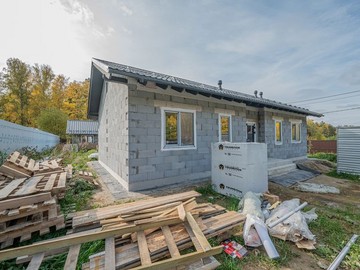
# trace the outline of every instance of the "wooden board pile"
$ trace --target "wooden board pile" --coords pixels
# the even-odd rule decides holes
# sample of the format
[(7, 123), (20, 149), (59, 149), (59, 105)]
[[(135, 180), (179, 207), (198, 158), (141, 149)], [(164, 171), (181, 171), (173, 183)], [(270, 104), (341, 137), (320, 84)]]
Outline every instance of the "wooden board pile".
[[(201, 195), (194, 191), (143, 200), (86, 211), (72, 214), (73, 233), (63, 237), (36, 243), (30, 246), (0, 251), (0, 260), (16, 258), (18, 263), (30, 262), (31, 269), (38, 269), (44, 259), (53, 255), (67, 252), (67, 257), (64, 269), (75, 269), (81, 245), (87, 242), (104, 239), (105, 243), (105, 251), (89, 256), (89, 262), (83, 265), (82, 269), (214, 269), (219, 265), (211, 256), (218, 254), (223, 250), (221, 246), (213, 247), (209, 244), (208, 239), (215, 236), (220, 236), (243, 223), (246, 217), (236, 212), (226, 211), (223, 207), (207, 203), (197, 203), (195, 198)], [(181, 256), (180, 251), (194, 246), (196, 251)], [(194, 268), (193, 263), (197, 263)]]
[(36, 162), (35, 160), (31, 159), (24, 155), (22, 155), (16, 151), (9, 156), (5, 162), (0, 168), (0, 173), (17, 178), (34, 176), (35, 175), (45, 175), (50, 173), (63, 172), (64, 170), (62, 166), (60, 165), (61, 159), (53, 160), (48, 161), (48, 160), (40, 162)]
[(38, 232), (42, 235), (48, 233), (51, 227), (55, 227), (57, 230), (65, 227), (64, 217), (60, 212), (60, 208), (58, 204), (58, 199), (63, 198), (66, 190), (67, 173), (59, 164), (58, 160), (52, 160), (39, 163), (22, 155), (18, 152), (13, 152), (0, 168), (0, 239), (1, 249), (13, 245), (14, 241), (18, 241), (22, 242), (31, 238), (32, 233)]

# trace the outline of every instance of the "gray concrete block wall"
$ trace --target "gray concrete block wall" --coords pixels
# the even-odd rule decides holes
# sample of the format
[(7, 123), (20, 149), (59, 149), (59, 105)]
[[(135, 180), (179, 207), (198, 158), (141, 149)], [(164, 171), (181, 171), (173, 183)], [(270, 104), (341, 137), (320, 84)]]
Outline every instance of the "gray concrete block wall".
[[(273, 158), (284, 159), (300, 157), (306, 156), (307, 152), (307, 132), (306, 117), (301, 115), (297, 116), (291, 115), (285, 113), (279, 112), (276, 113), (272, 112), (265, 112), (267, 111), (261, 113), (263, 122), (260, 121), (264, 127), (265, 137), (265, 142), (267, 143), (268, 155), (269, 158)], [(295, 119), (302, 120), (301, 127), (301, 143), (295, 143), (291, 142), (291, 124), (290, 119)], [(283, 118), (282, 125), (282, 144), (280, 145), (275, 144), (275, 121), (272, 117), (279, 117)]]
[(127, 85), (113, 82), (105, 82), (103, 88), (100, 105), (99, 112), (99, 160), (107, 166), (122, 179), (126, 182), (128, 182), (129, 168), (129, 134), (128, 130), (129, 126), (128, 115), (128, 89)]
[[(246, 139), (246, 114), (244, 108), (194, 99), (150, 92), (138, 90), (129, 90), (129, 138), (130, 142), (129, 149), (129, 189), (133, 191), (167, 185), (198, 180), (210, 177), (211, 165), (211, 143), (219, 141), (219, 130), (218, 113), (214, 113), (216, 108), (235, 111), (235, 115), (232, 116), (232, 126), (233, 136), (232, 138), (234, 142), (244, 142)], [(180, 109), (182, 104), (200, 106), (202, 110), (196, 112), (197, 149), (161, 151), (161, 108), (153, 106), (155, 100), (178, 103)], [(167, 93), (171, 94), (171, 90), (167, 90)]]

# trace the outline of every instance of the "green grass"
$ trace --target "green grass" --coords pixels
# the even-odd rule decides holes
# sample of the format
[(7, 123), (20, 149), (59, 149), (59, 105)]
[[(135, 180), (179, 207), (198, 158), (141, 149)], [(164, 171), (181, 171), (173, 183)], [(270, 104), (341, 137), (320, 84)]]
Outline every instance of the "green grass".
[(309, 159), (310, 158), (314, 158), (327, 160), (335, 163), (337, 162), (337, 154), (333, 153), (326, 153), (321, 152), (313, 154), (308, 154)]
[(351, 174), (347, 173), (337, 173), (337, 170), (335, 169), (330, 172), (325, 175), (327, 175), (331, 177), (337, 178), (350, 180), (352, 181), (359, 182), (360, 184), (360, 175)]
[(69, 151), (64, 153), (62, 157), (63, 159), (63, 163), (67, 165), (68, 164), (72, 164), (73, 168), (76, 170), (84, 170), (88, 169), (87, 161), (88, 162), (91, 160), (87, 157), (91, 154), (97, 152), (95, 149), (93, 149), (88, 151), (86, 150), (81, 150), (77, 152), (73, 151)]

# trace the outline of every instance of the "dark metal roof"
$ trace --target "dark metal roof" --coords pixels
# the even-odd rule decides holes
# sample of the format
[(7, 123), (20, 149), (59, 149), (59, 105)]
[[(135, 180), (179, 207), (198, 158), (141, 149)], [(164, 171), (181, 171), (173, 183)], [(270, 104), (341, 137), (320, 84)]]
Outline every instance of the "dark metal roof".
[(97, 121), (81, 120), (69, 120), (68, 119), (67, 124), (66, 134), (74, 134), (93, 135), (97, 135), (98, 133), (98, 123)]
[(319, 117), (324, 116), (320, 113), (314, 112), (307, 109), (279, 102), (263, 98), (253, 96), (248, 94), (226, 89), (219, 89), (218, 87), (200, 83), (184, 79), (169, 75), (159, 73), (120, 64), (94, 58), (92, 61), (92, 69), (88, 111), (88, 116), (97, 116), (99, 105), (99, 90), (101, 95), (101, 89), (95, 89), (97, 84), (99, 88), (99, 74), (106, 76), (110, 79), (119, 79), (116, 75), (126, 76), (138, 79), (141, 82), (152, 81), (156, 83), (161, 87), (165, 89), (167, 86), (171, 86), (175, 90), (180, 92), (185, 91), (195, 95), (198, 94), (210, 97), (243, 103), (247, 105), (261, 108), (264, 107), (288, 111), (306, 115), (316, 116)]

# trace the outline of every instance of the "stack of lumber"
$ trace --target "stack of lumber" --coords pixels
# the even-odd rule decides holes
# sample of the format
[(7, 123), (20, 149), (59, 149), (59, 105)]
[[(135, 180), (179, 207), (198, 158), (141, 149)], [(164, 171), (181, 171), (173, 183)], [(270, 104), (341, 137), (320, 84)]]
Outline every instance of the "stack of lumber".
[(1, 248), (7, 247), (18, 241), (22, 242), (31, 238), (32, 233), (38, 232), (42, 235), (49, 232), (51, 227), (58, 229), (64, 228), (65, 224), (64, 217), (60, 212), (60, 208), (58, 204), (58, 199), (63, 198), (66, 191), (67, 172), (59, 164), (61, 160), (53, 160), (41, 162), (37, 162), (18, 152), (13, 152), (6, 161), (0, 168), (0, 240)]
[(96, 181), (92, 172), (84, 171), (79, 171), (78, 173), (78, 177), (79, 177), (91, 183), (95, 186), (98, 187), (99, 185), (97, 181)]
[(55, 226), (57, 230), (65, 227), (64, 216), (60, 214), (60, 210), (55, 198), (51, 194), (50, 192), (46, 192), (22, 197), (11, 197), (1, 198), (0, 203), (0, 238), (1, 248), (4, 248), (13, 245), (14, 240), (18, 238), (20, 242), (27, 240), (31, 238), (32, 233), (38, 232), (42, 235), (48, 233), (51, 227)]
[[(38, 269), (43, 260), (60, 253), (68, 253), (64, 269), (75, 269), (82, 243), (98, 240), (105, 240), (105, 251), (90, 255), (88, 263), (83, 264), (82, 269), (208, 269), (215, 269), (219, 264), (212, 256), (220, 253), (224, 249), (220, 246), (213, 247), (209, 244), (208, 239), (216, 236), (220, 237), (245, 221), (245, 216), (233, 211), (228, 212), (223, 207), (207, 203), (197, 203), (195, 198), (201, 195), (193, 191), (183, 193), (154, 198), (75, 213), (72, 215), (73, 233), (63, 237), (45, 241), (26, 246), (8, 250), (0, 251), (0, 261), (17, 257), (17, 263), (30, 262), (27, 269)], [(181, 251), (194, 246), (195, 251), (181, 256)]]
[(10, 155), (5, 162), (0, 168), (0, 172), (13, 177), (18, 178), (25, 177), (29, 177), (35, 175), (43, 175), (50, 174), (58, 172), (63, 172), (64, 170), (59, 163), (62, 161), (60, 160), (54, 160), (39, 162), (37, 162), (33, 159), (31, 159), (24, 155), (22, 155), (16, 151)]

